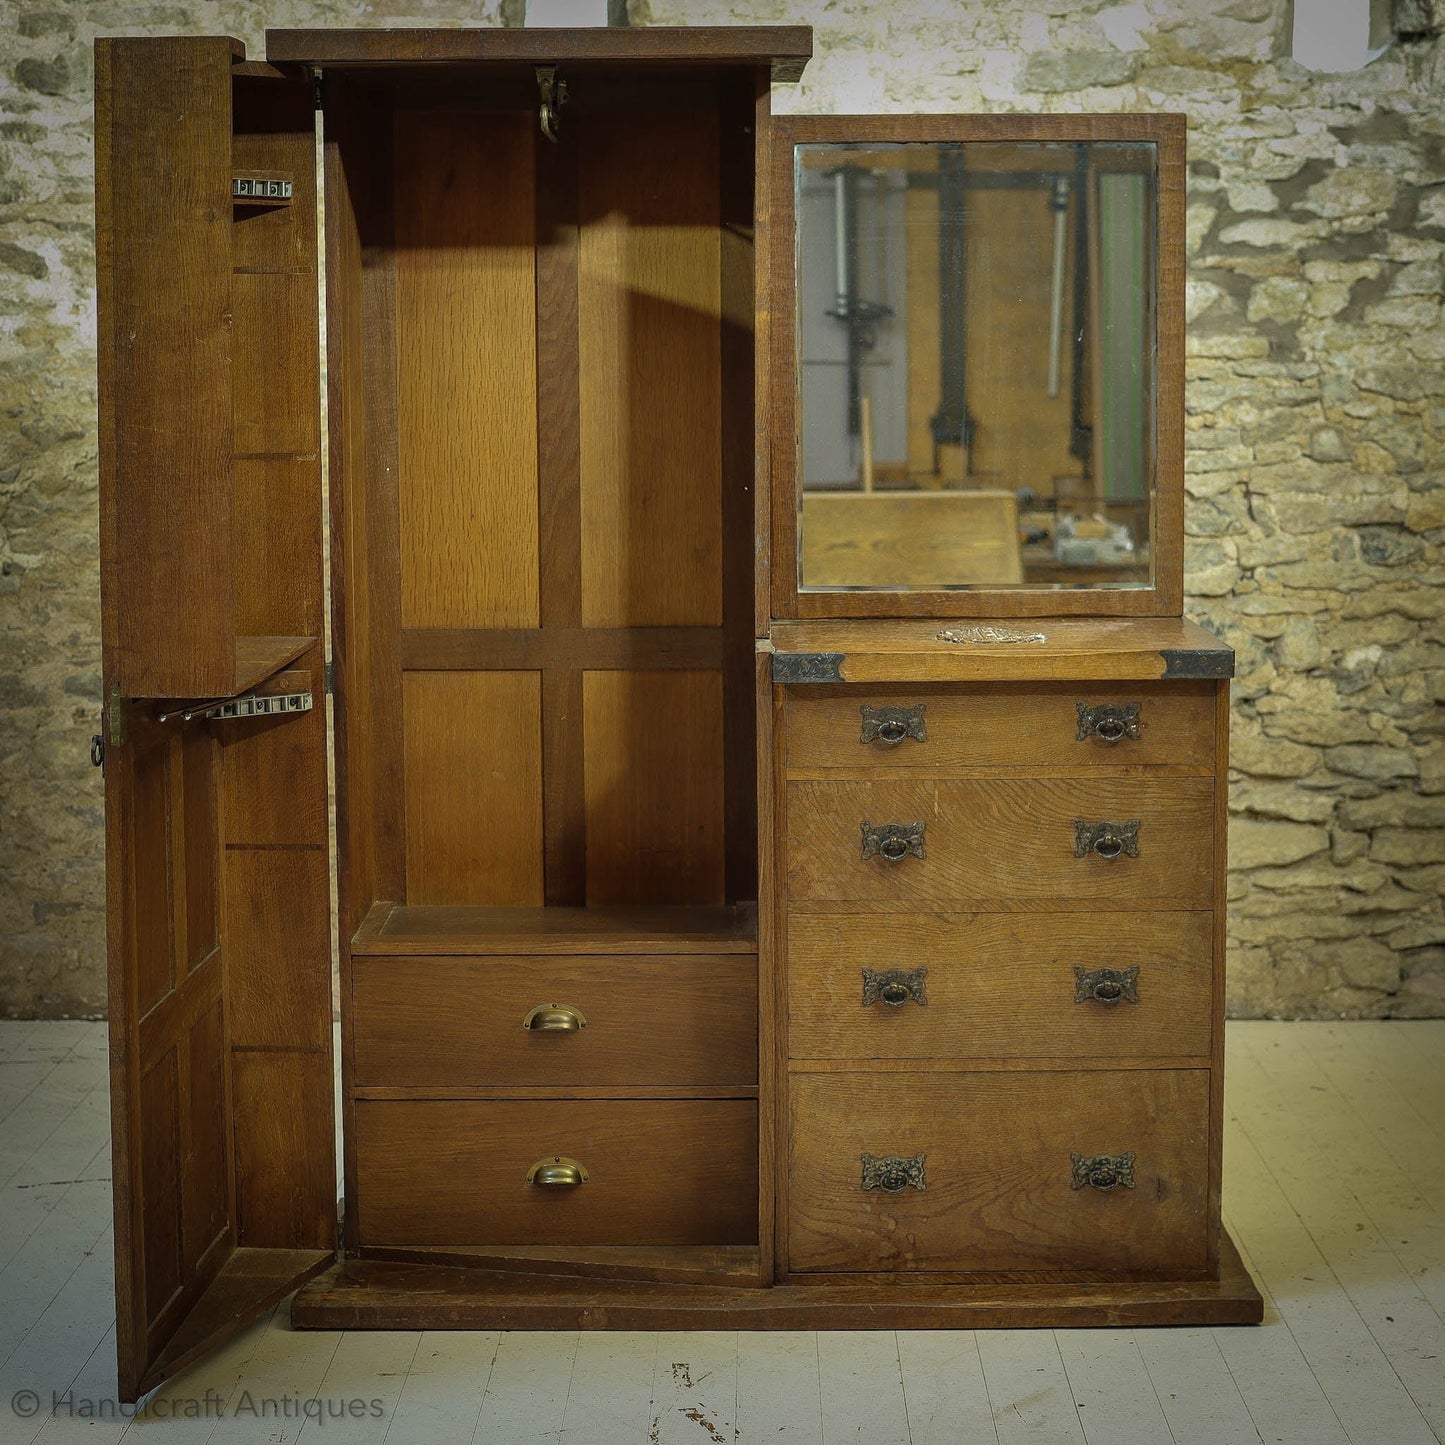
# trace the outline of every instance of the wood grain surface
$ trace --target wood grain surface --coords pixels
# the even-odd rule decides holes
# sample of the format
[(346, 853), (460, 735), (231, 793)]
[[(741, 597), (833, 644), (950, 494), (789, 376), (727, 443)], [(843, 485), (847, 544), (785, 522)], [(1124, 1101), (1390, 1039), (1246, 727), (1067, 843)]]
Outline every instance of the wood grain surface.
[[(844, 769), (881, 774), (905, 770), (939, 776), (958, 770), (997, 768), (1002, 770), (1167, 767), (1211, 773), (1214, 765), (1214, 683), (1116, 685), (983, 684), (905, 689), (887, 686), (801, 689), (788, 693), (787, 720), (788, 769), (791, 777)], [(864, 707), (922, 707), (923, 741), (908, 735), (899, 744), (861, 740)], [(1093, 733), (1079, 740), (1079, 702), (1089, 706), (1137, 704), (1140, 735), (1109, 743)]]
[[(1208, 913), (1041, 913), (1022, 915), (937, 911), (896, 916), (793, 912), (787, 923), (789, 1052), (792, 1058), (836, 1060), (1194, 1056), (1208, 1063), (1212, 1038), (1212, 915)], [(1076, 1002), (1075, 968), (1138, 968), (1137, 1002)], [(863, 970), (928, 970), (922, 982), (927, 1003), (863, 1005)]]
[[(536, 958), (373, 957), (354, 960), (352, 1002), (356, 1040), (355, 1082), (360, 1085), (429, 1087), (439, 1091), (466, 1085), (625, 1085), (629, 1086), (755, 1084), (757, 1080), (756, 961), (748, 954), (666, 956), (655, 954)], [(535, 1032), (522, 1028), (523, 1017), (538, 1004), (572, 1006), (587, 1022), (576, 1032)]]
[[(1208, 908), (1213, 896), (1213, 787), (1210, 778), (1129, 778), (1027, 777), (940, 781), (792, 782), (787, 785), (788, 888), (792, 899), (879, 900), (905, 907), (922, 901), (963, 902), (991, 911), (1027, 910), (1044, 905), (1061, 908), (1112, 907), (1127, 909)], [(1138, 822), (1138, 857), (1075, 857), (1075, 821)], [(891, 862), (879, 855), (863, 859), (861, 826), (924, 823), (924, 855)]]
[[(357, 1106), (360, 1173), (360, 1244), (648, 1244), (753, 1244), (756, 1232), (756, 1102), (744, 1100), (626, 1101), (550, 1102), (367, 1102)], [(578, 1160), (591, 1174), (587, 1182), (576, 1188), (547, 1189), (525, 1181), (531, 1164), (558, 1155)], [(419, 1191), (428, 1207), (417, 1209)]]
[(402, 622), (404, 627), (536, 626), (539, 619), (533, 162), (535, 119), (526, 112), (488, 114), (483, 126), (475, 114), (457, 111), (399, 111), (395, 119), (397, 398), (401, 488)]
[[(1209, 1070), (1174, 1072), (803, 1075), (790, 1078), (790, 1267), (795, 1271), (938, 1270), (1079, 1268), (1172, 1271), (1202, 1270), (1206, 1261)], [(1071, 1186), (1071, 1153), (1089, 1155), (1135, 1153), (1135, 1186), (1103, 1192)], [(878, 1156), (924, 1156), (924, 1186), (894, 1194), (861, 1188), (863, 1152)]]

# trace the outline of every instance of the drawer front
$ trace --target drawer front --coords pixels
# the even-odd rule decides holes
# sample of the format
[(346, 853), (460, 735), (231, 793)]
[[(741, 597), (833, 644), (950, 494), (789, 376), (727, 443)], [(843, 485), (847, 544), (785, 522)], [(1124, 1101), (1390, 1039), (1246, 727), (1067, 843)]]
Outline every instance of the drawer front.
[(1193, 1271), (1206, 1265), (1207, 1237), (1209, 1071), (1177, 1071), (792, 1074), (790, 1083), (789, 1268), (828, 1272), (1016, 1270)]
[(757, 991), (755, 955), (725, 954), (570, 957), (359, 957), (353, 960), (354, 1081), (357, 1085), (447, 1088), (497, 1084), (551, 1086), (661, 1085), (684, 1086), (753, 1085), (757, 1080)]
[(788, 694), (786, 713), (787, 767), (802, 772), (836, 769), (1085, 768), (1098, 765), (1173, 766), (1214, 770), (1216, 686), (1207, 682), (1174, 684), (1058, 685), (994, 684), (872, 690), (860, 686)]
[[(751, 1100), (488, 1102), (404, 1101), (360, 1102), (355, 1106), (360, 1243), (374, 1245), (664, 1245), (751, 1244), (757, 1241), (757, 1103)], [(576, 1185), (528, 1182), (528, 1172), (536, 1164), (553, 1165), (560, 1157), (585, 1169), (586, 1181)]]
[[(794, 899), (972, 904), (992, 910), (1038, 906), (1206, 909), (1212, 902), (1214, 782), (1209, 778), (1028, 778), (929, 781), (794, 781), (787, 785), (787, 867), (789, 894)], [(1094, 836), (1104, 823), (1115, 825), (1107, 836)]]
[(858, 914), (793, 911), (787, 926), (789, 1055), (810, 1059), (1125, 1058), (1208, 1056), (1211, 1044), (1213, 915), (1206, 913), (1003, 914), (993, 913)]

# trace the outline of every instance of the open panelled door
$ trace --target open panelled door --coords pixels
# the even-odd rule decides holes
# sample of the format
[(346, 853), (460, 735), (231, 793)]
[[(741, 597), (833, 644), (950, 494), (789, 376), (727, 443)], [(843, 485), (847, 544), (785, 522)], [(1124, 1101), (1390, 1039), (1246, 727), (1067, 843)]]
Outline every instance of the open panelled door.
[(101, 480), (109, 985), (119, 1390), (129, 1402), (332, 1262), (336, 1241), (318, 337), (314, 109), (311, 77), (244, 60), (244, 47), (223, 37), (99, 41), (96, 68)]

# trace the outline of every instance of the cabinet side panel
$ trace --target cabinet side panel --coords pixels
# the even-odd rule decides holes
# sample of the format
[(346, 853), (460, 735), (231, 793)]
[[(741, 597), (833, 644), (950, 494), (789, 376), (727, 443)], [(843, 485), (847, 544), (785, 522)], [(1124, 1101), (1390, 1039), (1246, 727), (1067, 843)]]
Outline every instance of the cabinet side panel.
[(101, 449), (102, 566), (106, 581), (107, 676), (124, 696), (218, 696), (230, 693), (236, 672), (229, 562), (231, 446), (230, 72), (235, 42), (220, 39), (106, 40), (97, 83), (98, 273), (102, 323), (99, 339), (99, 402), (108, 435)]

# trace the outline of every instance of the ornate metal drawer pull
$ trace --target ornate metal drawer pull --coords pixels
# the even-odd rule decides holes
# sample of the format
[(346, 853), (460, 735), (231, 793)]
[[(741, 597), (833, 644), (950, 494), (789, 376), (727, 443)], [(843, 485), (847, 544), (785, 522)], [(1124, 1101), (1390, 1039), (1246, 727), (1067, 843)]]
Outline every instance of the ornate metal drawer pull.
[(907, 737), (922, 742), (927, 740), (924, 716), (926, 705), (922, 703), (910, 706), (886, 705), (876, 706), (860, 705), (861, 723), (860, 741), (865, 744), (878, 743), (891, 747), (900, 745)]
[(1075, 1003), (1084, 1003), (1094, 1001), (1111, 1007), (1121, 1002), (1138, 1003), (1138, 965), (1123, 970), (1107, 967), (1088, 969), (1076, 965), (1074, 969), (1076, 984)]
[(538, 1160), (532, 1164), (526, 1174), (526, 1181), (539, 1187), (554, 1188), (572, 1188), (580, 1186), (589, 1179), (589, 1172), (580, 1162), (565, 1156), (552, 1156)]
[(880, 1002), (892, 1008), (897, 1008), (910, 1001), (920, 1005), (927, 1005), (925, 982), (928, 971), (927, 966), (911, 971), (896, 969), (878, 971), (867, 968), (862, 968), (862, 1004), (866, 1007)]
[(588, 1027), (587, 1020), (582, 1011), (570, 1005), (552, 1003), (533, 1007), (524, 1017), (522, 1027), (531, 1032), (574, 1032)]
[(1075, 820), (1075, 834), (1074, 857), (1081, 858), (1091, 854), (1111, 861), (1123, 855), (1133, 858), (1139, 857), (1138, 833), (1141, 823), (1137, 819), (1123, 822)]
[(876, 1190), (893, 1194), (901, 1193), (910, 1186), (923, 1192), (926, 1188), (924, 1169), (926, 1154), (921, 1152), (910, 1157), (898, 1156), (874, 1156), (866, 1152), (861, 1155), (862, 1171), (861, 1189), (865, 1191)]
[(1071, 1188), (1077, 1190), (1087, 1186), (1101, 1192), (1107, 1192), (1120, 1187), (1131, 1189), (1135, 1187), (1134, 1168), (1136, 1155), (1132, 1152), (1115, 1155), (1084, 1155), (1074, 1152), (1071, 1156), (1072, 1165)]
[(1083, 742), (1095, 737), (1112, 745), (1126, 738), (1136, 740), (1140, 739), (1140, 702), (1091, 705), (1079, 700), (1076, 704), (1077, 718), (1077, 740)]
[(911, 824), (889, 823), (875, 826), (865, 820), (861, 825), (861, 857), (864, 861), (879, 855), (890, 863), (900, 862), (910, 855), (919, 858), (925, 858), (924, 838), (925, 824), (922, 820)]

